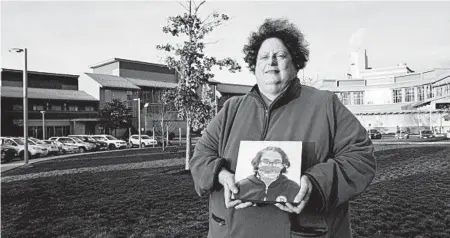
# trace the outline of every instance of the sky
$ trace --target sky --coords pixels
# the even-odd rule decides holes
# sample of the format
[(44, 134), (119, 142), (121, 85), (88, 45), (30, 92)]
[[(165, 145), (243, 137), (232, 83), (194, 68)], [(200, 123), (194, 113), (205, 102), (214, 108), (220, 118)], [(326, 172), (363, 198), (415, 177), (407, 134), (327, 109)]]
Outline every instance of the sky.
[[(217, 28), (209, 37), (206, 53), (217, 58), (231, 57), (237, 60), (243, 68), (242, 72), (235, 74), (224, 71), (215, 70), (217, 81), (241, 84), (254, 84), (255, 78), (247, 69), (243, 59), (242, 49), (252, 31), (255, 31), (265, 18), (286, 18), (297, 25), (308, 41), (310, 52), (310, 59), (304, 71), (305, 77), (324, 79), (343, 79), (348, 71), (350, 52), (359, 49), (362, 53), (366, 48), (369, 58), (369, 66), (373, 68), (391, 67), (404, 62), (415, 72), (433, 68), (450, 67), (450, 1), (442, 2), (378, 2), (360, 1), (356, 2), (258, 1), (207, 1), (200, 10), (200, 16), (204, 17), (213, 11), (226, 14), (231, 18), (227, 23)], [(164, 63), (164, 53), (156, 49), (156, 45), (171, 42), (177, 42), (177, 39), (162, 32), (162, 27), (167, 25), (167, 18), (185, 12), (179, 1), (57, 1), (47, 2), (1, 1), (1, 68), (23, 69), (23, 59), (22, 55), (9, 53), (7, 49), (15, 47), (26, 47), (28, 51), (28, 70), (72, 74), (79, 74), (92, 71), (89, 66), (115, 57), (155, 63)]]

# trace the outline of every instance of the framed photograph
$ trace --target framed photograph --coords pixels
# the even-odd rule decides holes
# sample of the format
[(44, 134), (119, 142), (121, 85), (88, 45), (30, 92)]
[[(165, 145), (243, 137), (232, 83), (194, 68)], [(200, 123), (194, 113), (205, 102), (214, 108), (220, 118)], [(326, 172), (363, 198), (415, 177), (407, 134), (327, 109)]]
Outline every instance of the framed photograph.
[(302, 158), (302, 141), (241, 141), (239, 149), (235, 177), (236, 183), (239, 189), (238, 193), (233, 195), (232, 199), (239, 199), (243, 201), (248, 201), (260, 204), (266, 204), (283, 203), (288, 202), (293, 203), (295, 197), (298, 193), (300, 189), (300, 185)]

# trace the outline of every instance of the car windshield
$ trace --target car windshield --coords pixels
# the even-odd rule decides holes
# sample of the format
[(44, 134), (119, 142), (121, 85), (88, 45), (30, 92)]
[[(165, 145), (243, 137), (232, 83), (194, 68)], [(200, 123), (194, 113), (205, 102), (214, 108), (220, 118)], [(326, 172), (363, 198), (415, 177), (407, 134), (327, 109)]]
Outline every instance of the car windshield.
[(109, 140), (118, 140), (114, 137), (109, 135), (105, 137), (108, 139)]
[(150, 139), (152, 138), (146, 135), (144, 135), (140, 137), (143, 139)]
[(13, 138), (13, 141), (20, 145), (24, 145), (24, 140), (19, 138), (15, 138), (14, 140)]
[(82, 143), (83, 141), (81, 139), (74, 137), (72, 139), (79, 143)]
[(28, 140), (28, 143), (31, 145), (36, 145), (36, 143), (34, 141), (30, 140)]

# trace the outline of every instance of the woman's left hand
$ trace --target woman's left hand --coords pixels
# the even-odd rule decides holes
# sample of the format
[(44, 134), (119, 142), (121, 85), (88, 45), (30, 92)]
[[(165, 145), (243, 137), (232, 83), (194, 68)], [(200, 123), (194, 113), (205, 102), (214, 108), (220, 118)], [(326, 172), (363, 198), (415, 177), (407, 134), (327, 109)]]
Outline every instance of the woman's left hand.
[(290, 203), (285, 203), (285, 205), (278, 203), (275, 204), (278, 208), (282, 210), (290, 213), (294, 213), (298, 214), (302, 211), (309, 200), (312, 190), (312, 184), (310, 180), (307, 176), (303, 175), (301, 178), (300, 185), (300, 190), (294, 200), (294, 203), (301, 203), (297, 206), (295, 206)]

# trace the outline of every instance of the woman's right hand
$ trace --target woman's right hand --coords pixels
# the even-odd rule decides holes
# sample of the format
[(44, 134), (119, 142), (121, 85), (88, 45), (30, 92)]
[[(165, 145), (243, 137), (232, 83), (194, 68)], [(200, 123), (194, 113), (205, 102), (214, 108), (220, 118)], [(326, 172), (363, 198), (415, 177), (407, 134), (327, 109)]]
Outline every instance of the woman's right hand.
[(223, 168), (219, 173), (218, 178), (220, 183), (222, 184), (224, 188), (224, 192), (225, 206), (228, 208), (232, 208), (239, 209), (249, 207), (253, 205), (253, 203), (251, 202), (244, 202), (244, 203), (240, 200), (232, 200), (231, 197), (232, 193), (237, 194), (238, 193), (238, 189), (235, 183), (234, 174)]

